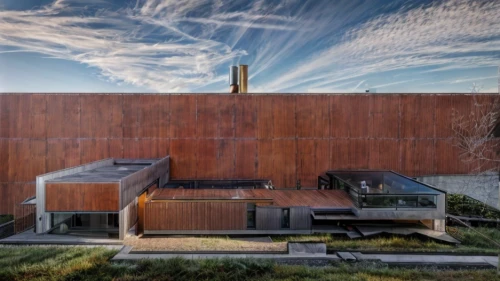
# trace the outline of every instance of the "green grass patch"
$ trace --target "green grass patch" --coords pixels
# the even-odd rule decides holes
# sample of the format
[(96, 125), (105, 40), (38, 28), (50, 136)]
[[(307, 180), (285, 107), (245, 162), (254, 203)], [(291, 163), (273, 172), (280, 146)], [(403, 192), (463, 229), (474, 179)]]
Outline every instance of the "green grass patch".
[(199, 260), (172, 259), (166, 260), (143, 260), (135, 262), (129, 262), (111, 263), (110, 258), (117, 252), (103, 248), (63, 247), (0, 247), (0, 280), (113, 280), (120, 281), (165, 280), (277, 280), (390, 280), (394, 281), (405, 280), (437, 280), (441, 281), (454, 280), (494, 280), (498, 277), (495, 270), (440, 270), (436, 268), (414, 269), (390, 268), (384, 263), (366, 262), (350, 264), (336, 263), (323, 267), (313, 267), (278, 264), (270, 260), (244, 259), (233, 260), (229, 259)]
[(15, 218), (14, 217), (13, 215), (0, 215), (0, 225), (11, 221)]
[[(446, 252), (469, 253), (483, 253), (494, 254), (500, 252), (483, 238), (471, 231), (467, 231), (462, 234), (463, 240), (461, 245), (454, 245), (414, 236), (380, 236), (371, 238), (353, 239), (346, 237), (333, 236), (328, 234), (288, 236), (272, 236), (273, 242), (304, 241), (316, 241), (326, 243), (328, 251), (343, 250), (372, 251), (404, 251), (427, 252)], [(488, 234), (491, 238), (500, 240), (500, 232), (495, 229), (484, 228), (478, 230)]]
[[(494, 245), (491, 241), (489, 241), (482, 236), (483, 235), (496, 242), (500, 244), (500, 229), (479, 227), (471, 229), (464, 227), (448, 227), (447, 230), (448, 232), (461, 241), (463, 246), (479, 248), (491, 248), (500, 250), (498, 246)], [(478, 234), (477, 232), (481, 233), (482, 235)]]

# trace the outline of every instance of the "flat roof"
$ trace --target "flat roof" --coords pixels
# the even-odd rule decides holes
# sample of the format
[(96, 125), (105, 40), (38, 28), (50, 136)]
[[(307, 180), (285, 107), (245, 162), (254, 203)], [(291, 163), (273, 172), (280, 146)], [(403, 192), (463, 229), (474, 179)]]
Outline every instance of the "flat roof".
[(153, 201), (159, 200), (176, 201), (205, 201), (220, 200), (237, 201), (268, 200), (273, 202), (272, 206), (283, 207), (297, 207), (301, 206), (315, 208), (351, 208), (353, 204), (348, 194), (342, 190), (308, 190), (282, 189), (278, 190), (260, 189), (193, 189), (171, 188), (161, 188), (154, 191), (150, 198)]
[(68, 182), (77, 183), (84, 183), (107, 182), (119, 182), (121, 179), (139, 171), (152, 165), (152, 164), (158, 160), (148, 159), (116, 159), (114, 164), (72, 174), (52, 179), (46, 181), (46, 183)]
[(389, 170), (339, 170), (335, 171), (330, 171), (326, 172), (327, 175), (335, 177), (341, 180), (345, 183), (358, 190), (368, 194), (440, 194), (445, 192), (438, 189), (413, 179)]

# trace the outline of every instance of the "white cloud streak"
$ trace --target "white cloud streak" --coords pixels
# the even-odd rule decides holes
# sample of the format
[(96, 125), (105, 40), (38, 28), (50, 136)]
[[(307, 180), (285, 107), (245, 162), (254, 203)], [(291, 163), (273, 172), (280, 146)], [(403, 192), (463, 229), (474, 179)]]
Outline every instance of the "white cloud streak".
[[(206, 86), (218, 83), (222, 86), (227, 76), (226, 67), (233, 63), (242, 62), (250, 65), (250, 80), (260, 82), (252, 87), (264, 92), (318, 90), (332, 92), (361, 80), (351, 91), (358, 89), (368, 75), (389, 71), (431, 66), (431, 71), (445, 71), (498, 65), (500, 45), (500, 1), (437, 1), (430, 5), (406, 8), (378, 16), (359, 25), (357, 21), (361, 16), (374, 15), (373, 6), (347, 1), (332, 10), (331, 1), (273, 1), (261, 0), (249, 2), (237, 0), (139, 0), (131, 5), (119, 8), (102, 0), (57, 0), (51, 4), (31, 10), (20, 11), (0, 10), (0, 45), (14, 47), (0, 52), (37, 52), (50, 57), (74, 61), (98, 68), (103, 76), (113, 82), (126, 83), (160, 92), (187, 92), (202, 89)], [(407, 83), (412, 79), (385, 84), (378, 87)]]

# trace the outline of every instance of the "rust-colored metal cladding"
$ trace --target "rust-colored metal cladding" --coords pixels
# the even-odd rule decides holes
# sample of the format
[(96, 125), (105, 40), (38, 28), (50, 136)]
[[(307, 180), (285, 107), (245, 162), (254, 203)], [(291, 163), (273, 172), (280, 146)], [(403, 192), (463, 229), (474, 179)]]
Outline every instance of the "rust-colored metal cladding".
[[(459, 114), (468, 115), (473, 108), (474, 96), (451, 94), (312, 94), (304, 95), (276, 94), (234, 95), (178, 94), (0, 94), (0, 211), (14, 213), (14, 205), (35, 194), (33, 186), (37, 175), (110, 157), (119, 158), (156, 158), (171, 154), (171, 179), (192, 179), (269, 178), (278, 188), (294, 188), (299, 178), (303, 187), (314, 187), (316, 176), (329, 169), (391, 169), (412, 176), (431, 174), (468, 173), (473, 169), (462, 162), (453, 143), (453, 133), (451, 129), (451, 118), (454, 108)], [(477, 101), (485, 103), (498, 95), (478, 94)]]
[[(369, 116), (368, 119), (368, 130), (371, 131), (368, 136), (379, 138), (399, 138), (399, 132), (397, 129), (399, 122), (399, 116), (400, 112), (399, 108), (400, 104), (400, 100), (399, 96), (377, 95), (370, 95), (370, 108), (367, 112), (371, 115), (371, 121)], [(355, 137), (366, 137), (366, 132), (359, 131)], [(365, 115), (361, 115), (361, 111), (357, 113), (364, 117)], [(351, 113), (356, 114), (356, 111)], [(360, 109), (364, 111), (364, 108)]]
[(33, 196), (35, 193), (35, 183), (0, 183), (0, 214), (15, 214), (15, 209), (16, 205), (22, 202), (26, 199)]
[(214, 139), (206, 139), (198, 141), (197, 152), (196, 171), (197, 169), (197, 178), (209, 179), (213, 179), (217, 178), (217, 156), (218, 152), (216, 140)]
[(216, 165), (217, 173), (217, 178), (221, 179), (225, 179), (234, 178), (235, 162), (235, 154), (234, 139), (220, 139), (216, 141), (217, 145), (217, 167)]
[(196, 95), (171, 95), (170, 98), (170, 118), (169, 122), (170, 132), (169, 138), (192, 138), (196, 135), (197, 108), (197, 104)]
[(296, 112), (295, 95), (272, 95), (273, 131), (273, 138), (296, 138), (296, 118), (295, 114)]
[(235, 178), (247, 179), (256, 178), (257, 176), (257, 140), (235, 140)]
[(239, 65), (239, 92), (242, 93), (248, 93), (248, 65)]
[(257, 101), (256, 96), (252, 95), (240, 95), (235, 97), (234, 124), (235, 138), (257, 138)]
[(46, 183), (46, 211), (51, 212), (78, 211), (107, 211), (114, 212), (119, 211), (119, 183), (77, 183), (73, 182), (65, 183)]

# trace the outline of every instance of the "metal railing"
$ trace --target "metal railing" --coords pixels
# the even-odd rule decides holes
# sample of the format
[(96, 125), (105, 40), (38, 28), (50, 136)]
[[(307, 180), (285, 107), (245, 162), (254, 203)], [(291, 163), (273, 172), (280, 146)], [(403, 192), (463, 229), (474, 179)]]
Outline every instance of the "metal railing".
[(32, 204), (20, 204), (16, 206), (15, 213), (15, 233), (19, 233), (24, 231), (35, 226), (36, 210), (36, 205)]

